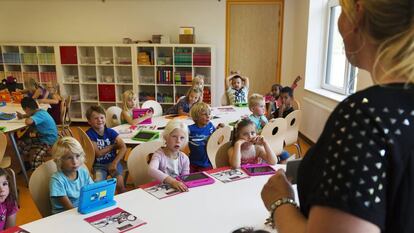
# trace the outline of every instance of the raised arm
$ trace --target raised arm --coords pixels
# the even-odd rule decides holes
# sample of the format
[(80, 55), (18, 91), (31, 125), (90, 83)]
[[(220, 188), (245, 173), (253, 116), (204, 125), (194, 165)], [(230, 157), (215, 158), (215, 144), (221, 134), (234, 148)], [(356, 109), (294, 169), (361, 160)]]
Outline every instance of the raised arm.
[(239, 140), (235, 142), (233, 147), (229, 148), (227, 152), (230, 166), (234, 168), (239, 168), (241, 165), (241, 145), (247, 141), (240, 139)]
[(244, 86), (248, 89), (249, 89), (249, 84), (250, 86), (249, 79), (248, 77), (244, 77), (240, 76), (242, 77), (244, 82)]
[(226, 77), (225, 82), (225, 91), (227, 91), (227, 89), (231, 86), (231, 82), (230, 84), (231, 80), (232, 76), (233, 77), (231, 74), (230, 76)]
[(274, 152), (270, 147), (270, 146), (267, 141), (262, 137), (264, 136), (257, 136), (256, 141), (256, 149), (259, 153), (259, 157), (260, 157), (265, 160), (268, 164), (275, 165), (277, 162), (277, 158)]

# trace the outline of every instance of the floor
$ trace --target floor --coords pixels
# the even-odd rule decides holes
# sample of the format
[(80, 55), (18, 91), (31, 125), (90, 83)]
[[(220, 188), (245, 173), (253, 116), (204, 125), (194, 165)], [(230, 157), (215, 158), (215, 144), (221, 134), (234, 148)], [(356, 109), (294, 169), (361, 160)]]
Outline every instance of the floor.
[[(19, 193), (20, 209), (17, 215), (17, 220), (16, 224), (19, 225), (25, 224), (42, 218), (36, 207), (32, 199), (23, 177), (23, 175), (17, 175), (17, 184)], [(311, 146), (303, 140), (299, 139), (300, 144), (304, 155), (309, 148)], [(290, 146), (286, 149), (292, 154), (296, 153), (296, 149), (294, 146)], [(132, 190), (133, 188), (132, 181), (128, 180), (127, 189)], [(13, 167), (17, 174), (20, 170), (19, 165)], [(82, 128), (87, 129), (87, 126), (83, 125)], [(13, 161), (15, 165), (18, 164), (17, 161)]]

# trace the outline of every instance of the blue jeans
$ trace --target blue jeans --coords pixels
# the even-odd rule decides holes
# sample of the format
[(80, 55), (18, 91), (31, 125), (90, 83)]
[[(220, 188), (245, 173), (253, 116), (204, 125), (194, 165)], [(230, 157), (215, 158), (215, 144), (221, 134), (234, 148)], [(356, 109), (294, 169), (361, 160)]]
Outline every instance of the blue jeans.
[(117, 168), (116, 171), (109, 174), (109, 170), (108, 168), (111, 163), (106, 164), (94, 163), (93, 167), (95, 174), (95, 181), (98, 182), (96, 181), (106, 180), (108, 173), (111, 177), (115, 178), (120, 175), (122, 174), (123, 170), (122, 164), (120, 162), (117, 164)]
[(290, 154), (286, 151), (281, 151), (283, 152), (279, 155), (280, 161), (278, 162), (281, 162), (289, 158), (290, 156)]

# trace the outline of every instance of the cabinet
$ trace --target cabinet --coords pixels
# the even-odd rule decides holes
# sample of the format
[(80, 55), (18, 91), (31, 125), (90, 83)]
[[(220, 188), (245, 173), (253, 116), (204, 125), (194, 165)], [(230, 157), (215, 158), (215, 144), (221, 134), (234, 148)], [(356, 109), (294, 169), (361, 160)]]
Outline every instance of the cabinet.
[(23, 89), (24, 81), (33, 78), (41, 83), (58, 82), (63, 96), (72, 95), (72, 101), (70, 114), (73, 121), (86, 121), (85, 114), (87, 109), (92, 105), (100, 104), (105, 108), (116, 105), (122, 107), (122, 93), (131, 89), (138, 95), (140, 104), (146, 100), (155, 100), (161, 103), (164, 110), (172, 106), (180, 97), (184, 95), (191, 86), (193, 77), (197, 75), (203, 75), (205, 79), (204, 102), (211, 103), (211, 80), (214, 80), (214, 48), (208, 45), (158, 44), (64, 44), (60, 43), (46, 44), (0, 44), (0, 79), (10, 75), (16, 78)]
[(30, 45), (26, 44), (14, 45), (5, 44), (0, 46), (0, 80), (4, 79), (5, 77), (12, 76), (16, 78), (18, 83), (17, 88), (24, 89), (24, 83), (31, 79), (34, 79), (40, 83), (44, 84), (57, 81), (55, 55), (55, 49), (53, 45)]
[(192, 79), (197, 75), (203, 75), (205, 79), (204, 102), (211, 104), (211, 80), (215, 80), (212, 77), (212, 65), (211, 55), (213, 51), (213, 47), (206, 45), (193, 45), (171, 44), (167, 45), (159, 44), (148, 44), (146, 45), (137, 45), (135, 50), (137, 54), (137, 65), (138, 87), (139, 101), (142, 102), (146, 100), (155, 100), (162, 105), (164, 111), (173, 105), (181, 96), (185, 95), (188, 90), (192, 85)]

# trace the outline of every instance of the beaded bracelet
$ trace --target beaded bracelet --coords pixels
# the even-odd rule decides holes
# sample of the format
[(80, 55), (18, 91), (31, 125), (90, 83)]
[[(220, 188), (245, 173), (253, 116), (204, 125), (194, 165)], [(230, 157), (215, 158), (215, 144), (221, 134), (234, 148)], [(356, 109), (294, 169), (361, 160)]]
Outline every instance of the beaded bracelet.
[(265, 224), (269, 225), (273, 228), (275, 227), (273, 219), (274, 219), (274, 214), (277, 208), (285, 204), (289, 204), (294, 206), (297, 208), (299, 208), (297, 203), (292, 199), (287, 197), (286, 197), (279, 199), (272, 203), (269, 210), (270, 213), (270, 217), (266, 219), (266, 220)]

